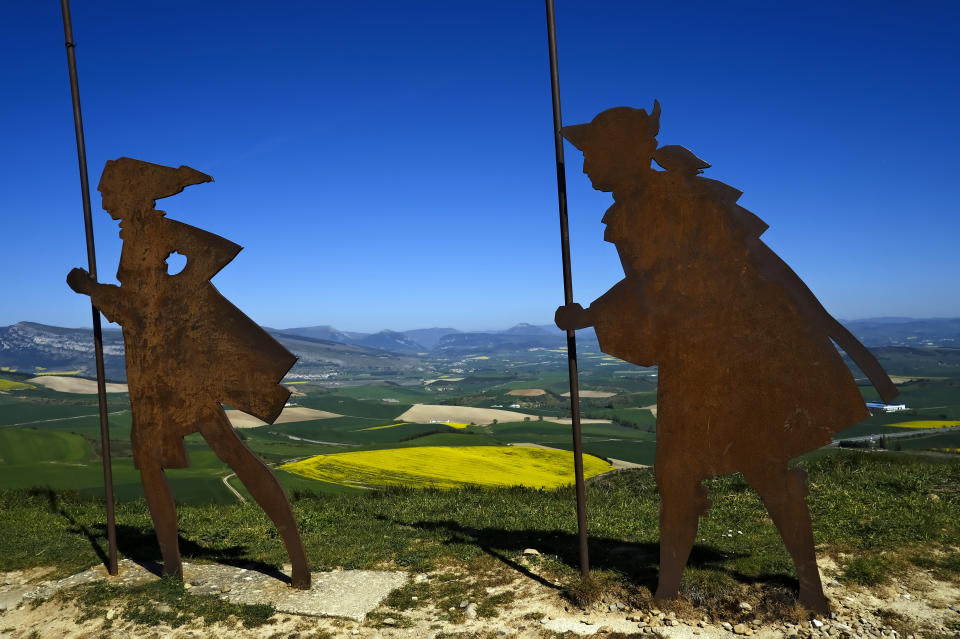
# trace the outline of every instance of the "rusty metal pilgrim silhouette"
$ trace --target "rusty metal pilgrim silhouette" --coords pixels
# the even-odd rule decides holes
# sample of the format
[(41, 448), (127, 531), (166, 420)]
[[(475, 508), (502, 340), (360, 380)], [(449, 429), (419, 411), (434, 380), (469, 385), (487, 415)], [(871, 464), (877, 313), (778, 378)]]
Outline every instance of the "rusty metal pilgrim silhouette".
[[(122, 325), (132, 414), (132, 443), (135, 466), (139, 469), (164, 562), (164, 574), (182, 576), (175, 506), (164, 469), (189, 466), (184, 436), (199, 431), (221, 460), (230, 466), (277, 527), (292, 561), (292, 584), (299, 589), (311, 587), (305, 552), (288, 500), (272, 471), (237, 437), (220, 403), (226, 403), (271, 424), (278, 417), (291, 393), (278, 383), (297, 359), (222, 296), (209, 280), (237, 255), (242, 247), (216, 235), (165, 217), (165, 212), (154, 209), (155, 200), (178, 194), (187, 186), (212, 181), (211, 177), (188, 167), (173, 168), (123, 157), (106, 163), (99, 186), (104, 209), (120, 223), (123, 245), (117, 276), (121, 286), (99, 284), (81, 269), (73, 269), (66, 280), (73, 290), (90, 296), (95, 306), (109, 319)], [(178, 274), (168, 275), (166, 259), (175, 251), (186, 257), (186, 264)]]
[[(703, 479), (740, 471), (761, 497), (790, 552), (799, 575), (799, 602), (816, 611), (828, 610), (816, 563), (811, 522), (805, 499), (808, 492), (805, 471), (787, 466), (790, 459), (828, 443), (834, 433), (867, 418), (868, 412), (855, 381), (830, 339), (836, 342), (864, 372), (886, 402), (898, 393), (876, 359), (824, 309), (802, 280), (759, 238), (768, 225), (736, 203), (742, 193), (727, 184), (699, 176), (709, 165), (681, 146), (656, 147), (661, 107), (656, 101), (652, 112), (623, 106), (601, 112), (590, 123), (564, 127), (561, 133), (584, 154), (583, 168), (596, 190), (612, 192), (614, 203), (604, 214), (605, 240), (615, 244), (626, 276), (585, 310), (577, 303), (558, 308), (555, 321), (562, 330), (595, 327), (602, 351), (639, 365), (659, 365), (657, 445), (655, 475), (661, 497), (660, 530), (660, 572), (656, 598), (674, 598), (697, 532), (698, 520), (711, 506)], [(654, 170), (651, 159), (666, 170)]]

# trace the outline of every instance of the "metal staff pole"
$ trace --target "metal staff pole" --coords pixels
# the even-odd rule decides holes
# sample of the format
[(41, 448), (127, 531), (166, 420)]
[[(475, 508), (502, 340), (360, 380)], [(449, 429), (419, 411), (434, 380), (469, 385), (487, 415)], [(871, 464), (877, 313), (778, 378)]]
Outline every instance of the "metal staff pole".
[[(105, 379), (100, 312), (92, 304), (92, 316), (97, 380), (103, 466), (109, 551), (107, 568), (110, 575), (118, 575), (117, 558), (117, 547), (111, 460), (105, 384)], [(89, 274), (93, 279), (97, 279), (96, 263), (85, 146), (81, 113), (76, 62), (69, 5), (69, 0), (61, 0), (61, 5), (71, 89), (82, 198)]]
[[(559, 89), (559, 79), (557, 59), (555, 17), (553, 0), (546, 0), (546, 8), (552, 95), (554, 134), (561, 236), (565, 305), (573, 303), (572, 281), (565, 179), (565, 169), (562, 137), (560, 132), (562, 124)], [(586, 504), (583, 467), (578, 376), (575, 330), (566, 330), (572, 422), (573, 445), (581, 574), (585, 579), (589, 574)]]

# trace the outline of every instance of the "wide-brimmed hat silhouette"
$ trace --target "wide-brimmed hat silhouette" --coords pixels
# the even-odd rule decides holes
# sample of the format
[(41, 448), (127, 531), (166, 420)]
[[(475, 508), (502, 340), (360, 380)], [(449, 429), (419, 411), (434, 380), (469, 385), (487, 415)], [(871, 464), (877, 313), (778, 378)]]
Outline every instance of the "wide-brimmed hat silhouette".
[(583, 151), (585, 146), (593, 146), (597, 143), (623, 142), (632, 141), (639, 142), (644, 141), (651, 142), (659, 132), (660, 104), (656, 99), (652, 111), (648, 114), (646, 110), (629, 107), (614, 107), (601, 112), (589, 123), (565, 126), (561, 130), (561, 134), (577, 148)]
[(181, 166), (177, 168), (146, 162), (127, 157), (121, 157), (106, 163), (98, 188), (108, 181), (115, 185), (124, 184), (124, 191), (144, 199), (156, 200), (178, 194), (188, 186), (213, 181), (212, 177), (187, 166)]

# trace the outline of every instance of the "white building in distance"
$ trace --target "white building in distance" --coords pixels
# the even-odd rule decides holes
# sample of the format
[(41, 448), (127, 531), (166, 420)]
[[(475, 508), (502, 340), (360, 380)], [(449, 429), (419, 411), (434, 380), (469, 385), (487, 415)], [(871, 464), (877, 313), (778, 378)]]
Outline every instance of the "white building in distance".
[(887, 404), (880, 402), (867, 402), (866, 405), (871, 413), (889, 413), (905, 411), (907, 410), (906, 404)]

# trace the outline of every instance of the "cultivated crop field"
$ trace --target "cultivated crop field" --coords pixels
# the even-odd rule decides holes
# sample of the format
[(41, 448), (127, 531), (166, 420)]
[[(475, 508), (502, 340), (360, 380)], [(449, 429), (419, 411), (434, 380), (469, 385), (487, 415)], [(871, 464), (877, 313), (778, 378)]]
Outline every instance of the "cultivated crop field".
[[(452, 488), (468, 485), (493, 486), (521, 486), (548, 490), (573, 483), (573, 455), (565, 451), (503, 446), (422, 446), (401, 449), (351, 452), (315, 457), (285, 465), (279, 468), (305, 477), (331, 483), (362, 487), (405, 486), (421, 488)], [(610, 463), (592, 456), (584, 456), (584, 477), (591, 477), (612, 470)]]
[[(291, 384), (291, 403), (278, 423), (267, 425), (232, 411), (248, 446), (275, 469), (286, 490), (326, 494), (363, 492), (393, 486), (523, 485), (530, 487), (560, 486), (571, 482), (572, 449), (565, 351), (561, 349), (529, 350), (431, 359), (429, 378), (340, 378), (328, 384), (300, 381)], [(37, 374), (0, 373), (0, 488), (52, 487), (94, 495), (103, 494), (97, 396), (48, 388), (28, 381)], [(656, 455), (656, 416), (649, 408), (656, 404), (657, 369), (636, 367), (588, 348), (580, 353), (584, 459), (592, 474), (609, 472), (609, 459), (651, 465)], [(876, 415), (838, 434), (837, 439), (885, 434), (887, 445), (906, 452), (948, 455), (960, 446), (960, 432), (949, 429), (960, 424), (960, 357), (939, 349), (933, 354), (878, 350), (879, 358), (896, 380), (907, 411)], [(167, 471), (177, 499), (184, 503), (237, 501), (228, 485), (246, 497), (246, 490), (196, 433), (186, 438), (191, 468)], [(142, 496), (139, 473), (133, 466), (130, 445), (131, 414), (127, 393), (112, 393), (107, 396), (117, 498), (127, 500)], [(913, 431), (943, 426), (943, 432), (914, 437)], [(862, 386), (865, 400), (877, 399), (872, 387)], [(512, 445), (531, 444), (547, 450)]]

